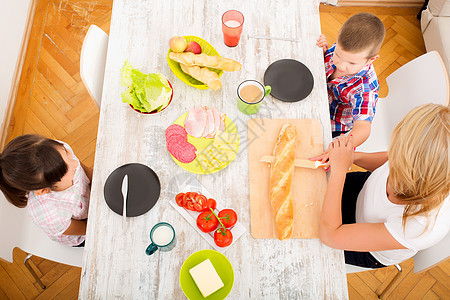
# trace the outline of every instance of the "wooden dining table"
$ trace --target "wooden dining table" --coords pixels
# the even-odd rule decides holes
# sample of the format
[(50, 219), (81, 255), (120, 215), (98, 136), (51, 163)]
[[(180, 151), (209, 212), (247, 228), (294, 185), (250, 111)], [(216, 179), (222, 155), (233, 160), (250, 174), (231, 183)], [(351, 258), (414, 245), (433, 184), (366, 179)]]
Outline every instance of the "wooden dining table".
[[(94, 167), (85, 249), (79, 295), (79, 299), (185, 299), (179, 280), (180, 269), (183, 263), (191, 254), (203, 249), (211, 249), (211, 245), (168, 203), (173, 200), (173, 178), (179, 174), (192, 175), (212, 194), (221, 205), (231, 207), (236, 210), (245, 231), (224, 253), (234, 269), (234, 285), (227, 299), (347, 299), (348, 295), (343, 251), (332, 249), (322, 244), (319, 239), (295, 239), (284, 241), (273, 239), (254, 239), (250, 232), (249, 175), (247, 137), (247, 122), (254, 117), (272, 118), (318, 119), (322, 127), (323, 145), (327, 146), (331, 140), (330, 122), (322, 50), (314, 44), (320, 33), (319, 0), (294, 0), (278, 1), (268, 0), (194, 1), (114, 0), (112, 14)], [(199, 175), (189, 173), (175, 163), (166, 148), (165, 131), (179, 116), (197, 106), (215, 107), (226, 114), (235, 124), (240, 136), (241, 145), (234, 161), (224, 169), (213, 174)], [(236, 103), (236, 90), (239, 83), (247, 79), (254, 79), (263, 82), (264, 72), (271, 63), (284, 58), (291, 58), (304, 63), (310, 70), (314, 79), (314, 86), (309, 96), (300, 102), (290, 103), (282, 102), (269, 95), (264, 100), (264, 105), (259, 114), (249, 116), (239, 112)], [(197, 36), (207, 40), (222, 56), (241, 62), (242, 71), (224, 73), (221, 78), (223, 87), (217, 91), (197, 89), (182, 82), (170, 69), (166, 59), (171, 36)], [(160, 199), (150, 211), (137, 217), (129, 217), (123, 224), (122, 217), (111, 210), (104, 200), (104, 185), (109, 175), (117, 168), (127, 163), (139, 163), (150, 167), (158, 176), (161, 186)], [(121, 77), (120, 71), (126, 59), (134, 67), (145, 73), (162, 73), (172, 83), (174, 95), (171, 104), (162, 113), (150, 115), (139, 114), (123, 103), (120, 94), (126, 89), (120, 85)], [(172, 224), (176, 232), (177, 245), (169, 252), (159, 252), (147, 257), (145, 250), (150, 243), (149, 233), (153, 225), (162, 221)], [(237, 9), (244, 14), (243, 30), (239, 44), (231, 49), (223, 43), (221, 16), (228, 9)]]

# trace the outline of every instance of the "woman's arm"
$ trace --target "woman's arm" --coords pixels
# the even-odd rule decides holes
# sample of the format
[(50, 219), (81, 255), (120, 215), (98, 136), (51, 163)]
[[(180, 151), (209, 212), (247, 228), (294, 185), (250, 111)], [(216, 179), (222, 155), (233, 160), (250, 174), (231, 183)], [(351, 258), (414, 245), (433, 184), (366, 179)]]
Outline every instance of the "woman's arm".
[(341, 203), (343, 189), (347, 171), (353, 160), (353, 139), (351, 135), (348, 139), (344, 137), (339, 140), (334, 141), (331, 145), (330, 158), (330, 175), (323, 205), (320, 223), (320, 238), (323, 243), (333, 248), (357, 251), (374, 251), (405, 248), (393, 238), (382, 223), (368, 223), (342, 224)]
[(87, 220), (79, 220), (71, 219), (71, 223), (64, 233), (62, 234), (67, 235), (84, 235), (86, 234)]
[(355, 152), (354, 157), (354, 164), (355, 164), (371, 172), (383, 165), (388, 159), (388, 153), (386, 152), (364, 153), (365, 152)]

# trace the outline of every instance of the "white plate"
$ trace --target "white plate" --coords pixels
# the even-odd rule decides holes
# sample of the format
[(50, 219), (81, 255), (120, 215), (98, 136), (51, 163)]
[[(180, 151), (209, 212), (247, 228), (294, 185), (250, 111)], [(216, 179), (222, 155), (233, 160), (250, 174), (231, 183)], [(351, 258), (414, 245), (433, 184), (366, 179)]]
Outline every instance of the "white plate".
[[(178, 177), (176, 176), (171, 183), (171, 199), (169, 203), (178, 211), (199, 234), (211, 245), (214, 250), (223, 253), (236, 242), (239, 237), (246, 231), (245, 227), (238, 221), (230, 230), (233, 236), (233, 242), (227, 247), (218, 247), (214, 241), (214, 231), (207, 233), (201, 231), (196, 224), (196, 220), (200, 212), (191, 211), (177, 205), (175, 201), (175, 197), (177, 193), (196, 192), (204, 195), (208, 198), (216, 199), (217, 205), (215, 212), (217, 214), (224, 208), (218, 200), (202, 186), (200, 182), (194, 176), (186, 176)], [(175, 194), (175, 187), (179, 190)], [(238, 219), (239, 221), (239, 213), (238, 215)]]

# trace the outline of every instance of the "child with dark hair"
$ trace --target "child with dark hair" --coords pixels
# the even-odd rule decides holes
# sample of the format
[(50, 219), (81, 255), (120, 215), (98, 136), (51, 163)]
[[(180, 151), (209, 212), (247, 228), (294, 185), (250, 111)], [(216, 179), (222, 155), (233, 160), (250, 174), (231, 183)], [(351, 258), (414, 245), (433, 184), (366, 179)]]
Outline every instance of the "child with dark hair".
[(92, 176), (92, 170), (82, 164), (74, 154), (69, 145), (37, 135), (22, 135), (9, 142), (0, 156), (0, 188), (9, 202), (18, 207), (27, 207), (29, 213), (33, 222), (45, 232), (51, 239), (70, 246), (84, 246), (90, 194), (90, 183)]

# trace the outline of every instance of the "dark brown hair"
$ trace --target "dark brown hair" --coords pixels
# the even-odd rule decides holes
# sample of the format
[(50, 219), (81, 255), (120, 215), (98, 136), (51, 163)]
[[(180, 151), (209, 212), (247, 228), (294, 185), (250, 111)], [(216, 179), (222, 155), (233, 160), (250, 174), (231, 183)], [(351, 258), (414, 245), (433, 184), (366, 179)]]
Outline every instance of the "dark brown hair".
[(28, 199), (28, 192), (45, 188), (50, 188), (64, 176), (68, 172), (68, 167), (58, 150), (64, 145), (54, 140), (37, 135), (28, 134), (17, 137), (8, 143), (0, 157), (0, 188), (3, 193), (9, 202), (18, 207), (26, 207)]
[(337, 42), (341, 48), (345, 51), (353, 53), (369, 50), (368, 59), (377, 54), (383, 42), (385, 35), (385, 29), (381, 20), (375, 15), (368, 13), (359, 13), (350, 17), (343, 25), (338, 33)]

